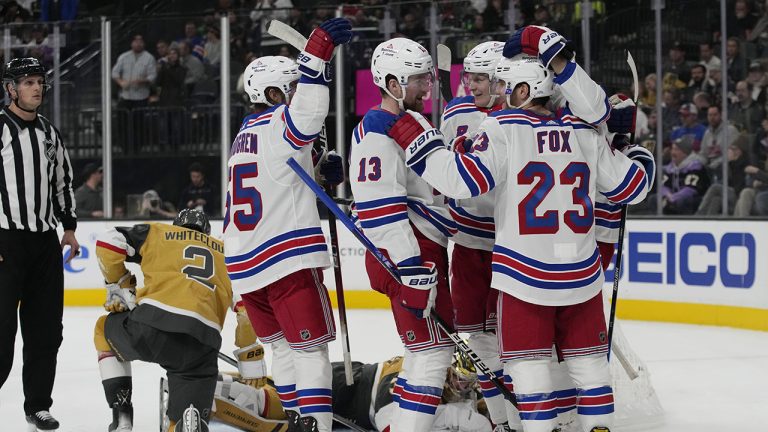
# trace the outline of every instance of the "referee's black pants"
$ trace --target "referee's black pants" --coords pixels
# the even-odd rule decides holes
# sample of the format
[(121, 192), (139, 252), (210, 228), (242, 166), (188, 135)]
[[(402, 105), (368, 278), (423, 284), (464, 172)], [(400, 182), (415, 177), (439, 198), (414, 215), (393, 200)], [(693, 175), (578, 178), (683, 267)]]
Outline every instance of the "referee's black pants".
[(58, 350), (62, 342), (63, 284), (63, 274), (62, 253), (57, 233), (54, 229), (41, 233), (26, 231), (0, 229), (0, 327), (0, 388), (5, 384), (13, 363), (15, 337), (17, 330), (17, 308), (23, 340), (23, 365), (22, 376), (25, 400), (24, 407), (25, 413), (29, 415), (41, 410), (48, 410), (52, 404), (51, 394), (54, 382)]

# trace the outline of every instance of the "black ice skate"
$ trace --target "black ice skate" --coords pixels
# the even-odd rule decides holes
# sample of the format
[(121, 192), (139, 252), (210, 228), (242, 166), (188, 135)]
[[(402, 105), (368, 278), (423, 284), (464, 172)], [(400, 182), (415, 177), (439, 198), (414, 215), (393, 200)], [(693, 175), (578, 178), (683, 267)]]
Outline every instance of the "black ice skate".
[(300, 414), (298, 412), (291, 410), (285, 410), (288, 418), (288, 428), (287, 432), (301, 432), (300, 418)]
[(317, 421), (314, 417), (306, 416), (307, 417), (302, 417), (300, 421), (301, 425), (301, 432), (318, 432), (318, 428)]
[(507, 422), (499, 424), (498, 424), (494, 427), (493, 432), (516, 432), (516, 430), (511, 428), (510, 427)]
[(59, 422), (46, 410), (41, 410), (32, 415), (27, 415), (26, 420), (29, 426), (28, 430), (31, 432), (40, 431), (51, 431), (59, 429)]
[(202, 420), (199, 411), (192, 405), (183, 412), (181, 421), (177, 423), (176, 432), (208, 432), (207, 424)]
[(118, 403), (115, 403), (112, 408), (113, 412), (113, 420), (108, 429), (109, 432), (130, 432), (134, 429), (132, 427), (133, 415), (133, 409), (131, 405), (125, 406), (118, 406)]

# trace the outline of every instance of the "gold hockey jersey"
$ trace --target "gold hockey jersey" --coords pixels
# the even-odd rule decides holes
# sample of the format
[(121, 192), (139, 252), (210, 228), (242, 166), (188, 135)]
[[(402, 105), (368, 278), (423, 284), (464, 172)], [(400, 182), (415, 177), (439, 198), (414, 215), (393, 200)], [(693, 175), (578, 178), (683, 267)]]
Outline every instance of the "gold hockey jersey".
[(106, 282), (113, 283), (127, 272), (125, 262), (139, 263), (144, 276), (144, 287), (137, 290), (137, 306), (131, 313), (131, 319), (168, 332), (189, 334), (205, 344), (218, 349), (221, 345), (220, 333), (228, 310), (232, 303), (232, 290), (224, 262), (223, 243), (215, 238), (187, 228), (161, 223), (150, 223), (111, 229), (98, 238), (96, 251), (100, 267)]

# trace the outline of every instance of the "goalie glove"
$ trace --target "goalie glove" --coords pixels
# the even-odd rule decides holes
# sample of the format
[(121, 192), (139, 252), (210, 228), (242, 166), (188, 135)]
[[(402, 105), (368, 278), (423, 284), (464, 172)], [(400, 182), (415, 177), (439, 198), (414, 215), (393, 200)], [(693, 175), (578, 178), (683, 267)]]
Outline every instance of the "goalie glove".
[(123, 312), (133, 310), (136, 306), (136, 278), (128, 270), (117, 282), (113, 283), (105, 282), (107, 291), (107, 296), (106, 301), (103, 306), (107, 312)]
[(399, 296), (399, 301), (402, 306), (421, 319), (428, 317), (435, 303), (437, 279), (437, 273), (435, 264), (431, 262), (424, 262), (424, 265), (418, 266), (407, 266), (399, 267), (398, 270), (401, 276), (401, 284)]
[(305, 77), (309, 78), (308, 82), (313, 83), (327, 83), (331, 81), (330, 70), (328, 63), (332, 56), (333, 50), (335, 46), (349, 42), (352, 36), (350, 21), (344, 18), (334, 18), (324, 22), (312, 32), (303, 51), (297, 56), (297, 62), (299, 65), (299, 70)]
[(264, 360), (264, 349), (262, 345), (256, 342), (246, 347), (241, 348), (233, 352), (238, 364), (238, 370), (243, 380), (254, 380), (264, 378), (267, 374), (266, 364)]
[(426, 157), (431, 153), (441, 148), (445, 148), (441, 131), (433, 127), (430, 122), (419, 113), (407, 109), (405, 114), (396, 119), (388, 131), (388, 135), (405, 151), (405, 160), (407, 165), (419, 175), (422, 175), (426, 167)]

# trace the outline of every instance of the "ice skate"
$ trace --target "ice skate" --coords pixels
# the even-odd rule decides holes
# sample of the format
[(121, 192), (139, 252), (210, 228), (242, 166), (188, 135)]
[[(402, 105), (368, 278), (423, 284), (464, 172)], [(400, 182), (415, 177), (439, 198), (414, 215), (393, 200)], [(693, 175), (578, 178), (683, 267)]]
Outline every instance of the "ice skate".
[(119, 406), (116, 402), (112, 408), (113, 414), (113, 420), (108, 429), (108, 432), (130, 432), (134, 429), (132, 427), (133, 417), (133, 409), (131, 405), (125, 406)]
[(516, 430), (511, 428), (508, 424), (508, 423), (504, 422), (506, 423), (496, 424), (492, 432), (516, 432)]

